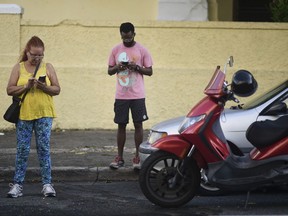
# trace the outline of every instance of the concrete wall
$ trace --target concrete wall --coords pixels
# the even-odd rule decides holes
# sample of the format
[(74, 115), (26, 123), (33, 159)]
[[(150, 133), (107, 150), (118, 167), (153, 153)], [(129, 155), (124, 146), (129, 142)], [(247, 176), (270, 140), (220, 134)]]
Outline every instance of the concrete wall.
[(229, 0), (144, 0), (106, 0), (108, 1), (100, 0), (35, 0), (0, 0), (0, 4), (16, 4), (21, 6), (25, 10), (21, 19), (25, 21), (40, 20), (43, 22), (51, 21), (56, 22), (60, 22), (64, 20), (92, 20), (97, 21), (102, 20), (106, 21), (125, 20), (137, 20), (141, 21), (148, 20), (191, 21), (206, 21), (208, 16), (209, 21), (231, 21), (233, 16), (232, 12), (233, 8), (233, 1)]
[[(259, 83), (259, 90), (255, 96), (288, 77), (287, 72), (288, 24), (284, 23), (194, 22), (133, 21), (136, 27), (136, 39), (150, 50), (154, 60), (154, 76), (145, 78), (148, 114), (150, 118), (144, 125), (147, 130), (154, 124), (165, 119), (186, 114), (190, 109), (203, 95), (203, 90), (215, 69), (216, 65), (223, 65), (229, 55), (233, 55), (235, 59), (235, 65), (231, 72), (244, 68), (253, 72)], [(110, 50), (116, 43), (121, 42), (119, 32), (120, 21), (67, 20), (59, 22), (49, 21), (35, 21), (23, 20), (19, 14), (1, 14), (0, 19), (0, 96), (1, 100), (0, 105), (0, 131), (15, 127), (2, 119), (2, 115), (10, 103), (11, 98), (6, 95), (6, 87), (11, 69), (18, 59), (19, 53), (23, 48), (30, 37), (36, 34), (42, 38), (46, 46), (44, 61), (52, 63), (56, 69), (62, 89), (61, 95), (54, 97), (58, 116), (54, 122), (53, 128), (68, 129), (90, 129), (94, 128), (113, 129), (117, 127), (113, 122), (113, 107), (115, 87), (115, 76), (110, 77), (107, 73), (107, 61)], [(128, 128), (133, 128), (131, 123)], [(232, 77), (228, 75), (228, 80)]]
[(50, 21), (59, 22), (63, 20), (125, 20), (130, 20), (131, 18), (135, 20), (155, 20), (157, 16), (158, 4), (157, 0), (85, 0), (16, 0), (0, 0), (0, 4), (15, 4), (19, 5), (24, 8), (24, 12), (22, 17), (23, 21), (40, 20), (44, 22), (48, 20)]

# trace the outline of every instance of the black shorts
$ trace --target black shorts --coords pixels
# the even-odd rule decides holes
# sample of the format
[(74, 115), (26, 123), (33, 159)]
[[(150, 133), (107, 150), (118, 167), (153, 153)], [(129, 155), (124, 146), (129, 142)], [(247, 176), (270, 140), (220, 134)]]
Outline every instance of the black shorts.
[(141, 99), (134, 99), (128, 100), (116, 99), (114, 105), (114, 109), (115, 115), (114, 122), (118, 124), (128, 124), (129, 122), (129, 109), (131, 109), (132, 119), (133, 117), (133, 122), (138, 123), (138, 122), (142, 122), (149, 119), (148, 118), (145, 102), (145, 98)]

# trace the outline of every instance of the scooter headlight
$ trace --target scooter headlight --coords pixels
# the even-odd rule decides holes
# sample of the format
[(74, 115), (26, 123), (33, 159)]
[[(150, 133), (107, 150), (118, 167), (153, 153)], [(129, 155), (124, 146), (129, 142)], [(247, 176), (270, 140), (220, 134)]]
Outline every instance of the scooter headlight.
[(168, 135), (166, 132), (163, 132), (151, 131), (149, 135), (148, 141), (151, 145), (152, 144), (158, 140), (159, 139), (164, 137)]
[(179, 133), (181, 133), (189, 127), (198, 122), (204, 119), (206, 115), (204, 114), (202, 115), (190, 117), (186, 117), (181, 124), (178, 130)]

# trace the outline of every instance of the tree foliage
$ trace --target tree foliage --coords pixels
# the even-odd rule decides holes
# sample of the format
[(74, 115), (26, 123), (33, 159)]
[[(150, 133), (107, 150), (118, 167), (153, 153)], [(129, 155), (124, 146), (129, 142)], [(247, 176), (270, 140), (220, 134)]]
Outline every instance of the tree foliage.
[(270, 9), (272, 14), (272, 17), (271, 17), (274, 22), (288, 22), (288, 0), (273, 0), (270, 5)]

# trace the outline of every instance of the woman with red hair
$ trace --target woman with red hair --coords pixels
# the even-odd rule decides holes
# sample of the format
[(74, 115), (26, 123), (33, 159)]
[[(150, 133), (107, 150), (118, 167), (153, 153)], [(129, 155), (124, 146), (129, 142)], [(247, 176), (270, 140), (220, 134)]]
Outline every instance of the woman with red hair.
[[(22, 196), (23, 184), (27, 167), (27, 163), (30, 150), (32, 134), (35, 133), (36, 146), (42, 179), (43, 187), (42, 193), (46, 196), (56, 197), (56, 193), (51, 183), (52, 180), (51, 175), (50, 139), (53, 118), (57, 117), (56, 116), (53, 100), (53, 96), (60, 94), (60, 87), (54, 67), (50, 63), (46, 63), (43, 61), (44, 55), (44, 43), (39, 37), (33, 36), (27, 43), (18, 63), (13, 67), (7, 87), (7, 94), (16, 97), (23, 97), (24, 93), (28, 90), (25, 99), (21, 105), (19, 120), (16, 124), (17, 148), (15, 164), (15, 168), (14, 183), (9, 185), (10, 186), (10, 190), (7, 195), (9, 197), (14, 198)], [(39, 69), (34, 77), (34, 71), (39, 64)]]

